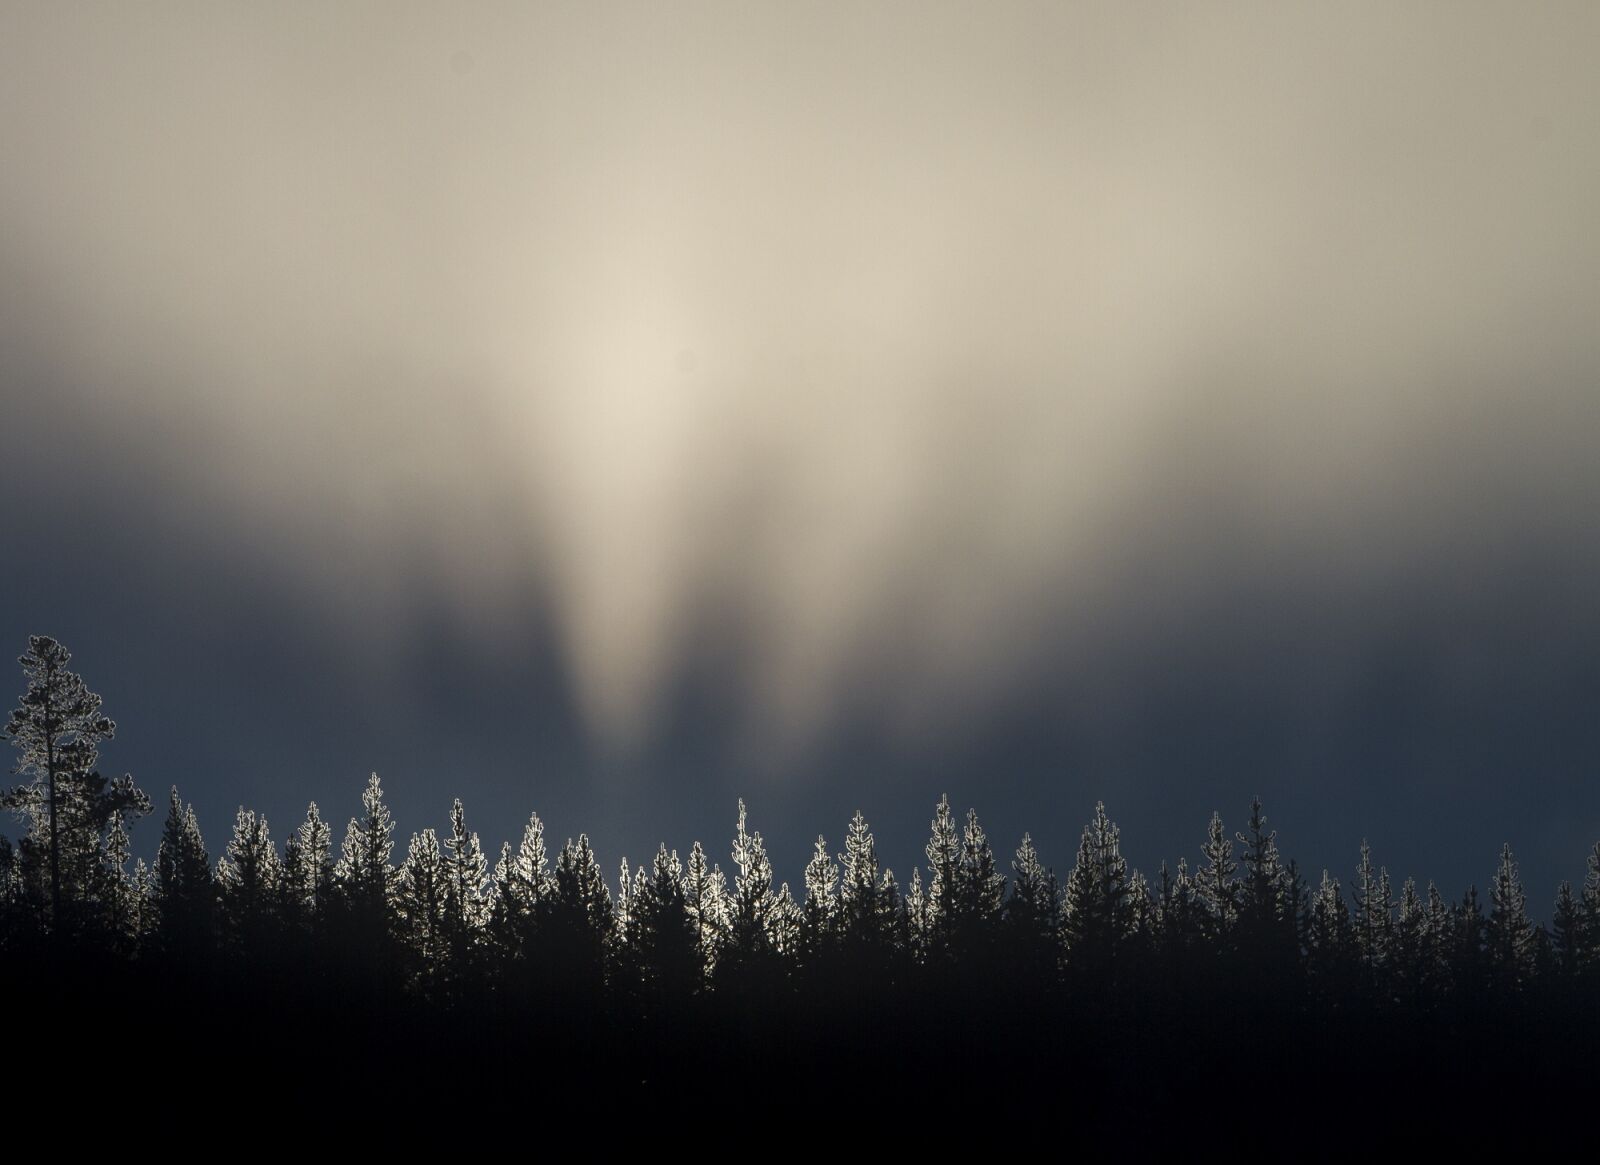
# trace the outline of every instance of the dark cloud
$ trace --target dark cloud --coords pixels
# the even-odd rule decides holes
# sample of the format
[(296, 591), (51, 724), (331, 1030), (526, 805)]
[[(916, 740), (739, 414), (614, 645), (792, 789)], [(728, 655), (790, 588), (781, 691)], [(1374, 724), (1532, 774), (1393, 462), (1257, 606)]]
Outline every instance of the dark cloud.
[(1260, 791), (1303, 861), (1347, 874), (1363, 834), (1393, 869), (1481, 882), (1500, 840), (1512, 840), (1540, 897), (1600, 833), (1594, 706), (1600, 687), (1598, 240), (1590, 224), (1600, 185), (1589, 6), (1390, 8), (1103, 11), (1087, 6), (817, 10), (806, 22), (749, 6), (530, 13), (518, 6), (231, 9), (19, 8), (0, 50), (0, 239), (4, 636), (60, 635), (123, 725), (113, 758), (151, 786), (192, 790), (215, 844), (235, 803), (265, 809), (281, 833), (312, 795), (337, 819), (379, 769), (407, 829), (439, 821), (457, 791), (496, 839), (538, 807), (557, 836), (589, 828), (612, 857), (698, 836), (720, 847), (741, 793), (793, 877), (813, 836), (866, 809), (897, 869), (912, 860), (937, 793), (980, 806), (1005, 845), (1030, 827), (1062, 867), (1095, 798), (1108, 801), (1141, 864), (1193, 850), (1213, 806), (1235, 819)]

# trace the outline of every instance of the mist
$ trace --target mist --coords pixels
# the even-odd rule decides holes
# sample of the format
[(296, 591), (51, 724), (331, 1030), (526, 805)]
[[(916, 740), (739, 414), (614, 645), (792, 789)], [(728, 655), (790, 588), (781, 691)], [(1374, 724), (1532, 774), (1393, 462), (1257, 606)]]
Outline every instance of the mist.
[(1592, 5), (838, 5), (796, 11), (767, 5), (8, 5), (0, 21), (0, 336), (19, 477), (78, 453), (78, 474), (106, 478), (297, 590), (372, 654), (439, 610), (492, 656), (532, 611), (544, 620), (594, 746), (626, 756), (660, 736), (684, 683), (709, 681), (739, 747), (781, 768), (852, 726), (925, 748), (957, 740), (1037, 695), (1044, 674), (1094, 723), (1133, 723), (1166, 682), (1284, 699), (1336, 721), (1381, 644), (1421, 642), (1417, 683), (1468, 699), (1511, 651), (1580, 652), (1597, 641), (1600, 232), (1600, 84), (1591, 65), (1600, 19)]

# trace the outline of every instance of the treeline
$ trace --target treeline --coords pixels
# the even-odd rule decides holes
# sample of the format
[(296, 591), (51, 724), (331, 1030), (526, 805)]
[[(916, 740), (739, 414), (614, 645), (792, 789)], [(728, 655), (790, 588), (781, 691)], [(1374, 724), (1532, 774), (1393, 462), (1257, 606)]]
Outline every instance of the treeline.
[(1591, 851), (1581, 887), (1561, 886), (1549, 927), (1532, 920), (1510, 847), (1503, 849), (1484, 900), (1475, 887), (1454, 898), (1407, 878), (1398, 888), (1363, 844), (1349, 893), (1326, 871), (1313, 883), (1282, 853), (1258, 800), (1236, 834), (1213, 815), (1195, 866), (1182, 859), (1149, 879), (1129, 866), (1103, 805), (1084, 828), (1072, 869), (1059, 881), (1025, 835), (1004, 868), (974, 811), (959, 820), (946, 798), (934, 807), (925, 865), (904, 884), (879, 862), (869, 824), (856, 813), (837, 852), (820, 836), (796, 891), (781, 880), (739, 803), (726, 869), (697, 841), (684, 855), (663, 845), (649, 860), (606, 876), (586, 835), (552, 846), (536, 813), (491, 862), (458, 799), (441, 834), (424, 827), (402, 847), (375, 773), (339, 842), (315, 802), (279, 848), (261, 815), (241, 809), (220, 855), (213, 861), (192, 808), (172, 790), (154, 869), (130, 858), (129, 826), (153, 807), (131, 778), (102, 778), (96, 749), (115, 730), (57, 642), (36, 636), (22, 660), (29, 687), (6, 727), (25, 782), (5, 797), (26, 827), (16, 846), (0, 841), (0, 948), (10, 969), (54, 962), (142, 969), (146, 982), (186, 985), (224, 1013), (239, 991), (310, 1002), (361, 999), (372, 1013), (476, 1017), (480, 1032), (530, 1015), (590, 1037), (713, 1014), (746, 1034), (783, 1028), (793, 1048), (843, 1015), (914, 1047), (931, 1008), (957, 1003), (973, 1037), (1037, 1063), (1068, 1027), (1084, 1049), (1114, 1032), (1152, 1048), (1220, 1015), (1269, 1015), (1300, 1042), (1347, 1023), (1394, 1026), (1511, 1021), (1545, 1032), (1593, 1022), (1600, 991), (1600, 843)]

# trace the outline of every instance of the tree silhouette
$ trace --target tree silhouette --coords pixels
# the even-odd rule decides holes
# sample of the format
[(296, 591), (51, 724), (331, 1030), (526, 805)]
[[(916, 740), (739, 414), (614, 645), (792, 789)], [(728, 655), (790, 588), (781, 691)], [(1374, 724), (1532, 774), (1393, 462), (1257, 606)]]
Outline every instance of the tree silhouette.
[(32, 780), (6, 791), (0, 803), (20, 816), (27, 825), (14, 865), (24, 894), (48, 903), (47, 928), (57, 936), (90, 923), (93, 913), (70, 926), (64, 912), (67, 906), (92, 902), (105, 883), (101, 875), (107, 834), (113, 823), (150, 812), (150, 802), (129, 776), (109, 781), (96, 771), (99, 744), (114, 737), (115, 723), (101, 713), (101, 697), (89, 690), (81, 676), (67, 669), (72, 657), (63, 645), (48, 636), (31, 636), (27, 652), (18, 659), (28, 683), (19, 705), (9, 713), (4, 734), (18, 751), (13, 773)]

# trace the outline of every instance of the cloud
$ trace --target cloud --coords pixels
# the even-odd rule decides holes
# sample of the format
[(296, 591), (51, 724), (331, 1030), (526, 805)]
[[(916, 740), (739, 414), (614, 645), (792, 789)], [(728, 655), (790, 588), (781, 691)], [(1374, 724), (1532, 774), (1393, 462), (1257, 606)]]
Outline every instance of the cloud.
[(383, 635), (440, 593), (487, 643), (511, 611), (547, 609), (596, 737), (624, 750), (651, 739), (675, 683), (709, 659), (742, 732), (792, 752), (845, 719), (864, 717), (908, 738), (948, 732), (1066, 658), (1112, 674), (1157, 633), (1191, 637), (1208, 609), (1249, 639), (1251, 587), (1361, 629), (1399, 588), (1456, 596), (1509, 577), (1504, 551), (1532, 539), (1568, 547), (1581, 577), (1593, 577), (1599, 235), (1592, 8), (1452, 5), (1366, 8), (1043, 6), (781, 7), (217, 6), (13, 8), (0, 50), (5, 379), (39, 433), (81, 428), (156, 481), (153, 504), (200, 508), (251, 553)]

